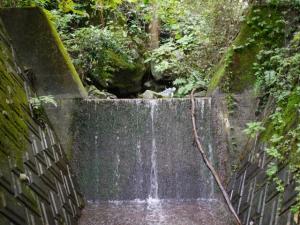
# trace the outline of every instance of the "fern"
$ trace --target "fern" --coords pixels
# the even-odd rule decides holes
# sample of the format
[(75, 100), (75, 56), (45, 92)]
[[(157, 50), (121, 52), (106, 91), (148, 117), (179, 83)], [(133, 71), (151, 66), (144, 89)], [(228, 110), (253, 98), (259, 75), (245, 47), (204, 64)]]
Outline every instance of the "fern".
[(55, 106), (56, 107), (57, 107), (57, 103), (52, 95), (47, 95), (49, 96), (43, 96), (33, 97), (29, 99), (29, 103), (30, 103), (33, 109), (37, 110), (42, 109), (40, 108), (44, 105), (42, 104), (50, 104)]

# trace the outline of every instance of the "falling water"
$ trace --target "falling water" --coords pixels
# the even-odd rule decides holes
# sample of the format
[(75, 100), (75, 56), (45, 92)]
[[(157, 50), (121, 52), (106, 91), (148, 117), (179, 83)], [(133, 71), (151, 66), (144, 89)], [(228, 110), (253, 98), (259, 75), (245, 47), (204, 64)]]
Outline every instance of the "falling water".
[[(210, 141), (209, 139), (208, 147), (209, 159), (212, 165), (214, 163), (214, 159), (213, 148), (211, 141), (212, 142), (211, 138), (213, 137), (209, 136)], [(214, 198), (215, 188), (215, 180), (213, 176), (211, 174), (210, 179), (211, 190), (210, 197), (213, 198)], [(211, 104), (212, 106), (211, 98), (208, 99), (208, 104), (209, 112), (211, 112)], [(211, 134), (211, 126), (209, 123), (209, 131)], [(204, 112), (204, 107), (203, 110)]]
[(119, 182), (120, 176), (119, 169), (120, 161), (120, 157), (118, 153), (116, 155), (116, 160), (115, 173), (114, 178), (115, 176), (115, 186), (117, 190), (119, 187)]
[[(212, 176), (210, 176), (210, 180), (211, 190), (210, 197), (212, 198), (214, 197), (215, 183), (214, 185), (215, 180), (214, 182), (214, 177)], [(209, 152), (209, 159), (212, 164), (213, 162), (213, 149), (211, 144), (210, 142), (208, 146)]]
[(152, 136), (151, 163), (150, 183), (150, 187), (149, 200), (158, 200), (158, 190), (157, 171), (157, 152), (155, 135), (154, 120), (155, 122), (154, 115), (156, 107), (156, 101), (149, 101), (149, 102), (151, 109), (150, 114), (151, 112), (151, 128)]
[[(99, 136), (95, 135), (94, 140), (95, 156), (95, 158), (98, 158), (99, 156), (99, 152), (97, 151), (98, 141), (98, 137)], [(99, 184), (96, 188), (96, 193), (99, 193), (100, 191), (100, 189)], [(99, 176), (97, 176), (96, 178), (95, 176), (96, 182), (98, 185), (100, 181), (99, 179)], [(96, 172), (100, 171), (99, 170), (99, 166), (96, 165), (95, 168)], [(95, 163), (97, 163), (96, 161)]]

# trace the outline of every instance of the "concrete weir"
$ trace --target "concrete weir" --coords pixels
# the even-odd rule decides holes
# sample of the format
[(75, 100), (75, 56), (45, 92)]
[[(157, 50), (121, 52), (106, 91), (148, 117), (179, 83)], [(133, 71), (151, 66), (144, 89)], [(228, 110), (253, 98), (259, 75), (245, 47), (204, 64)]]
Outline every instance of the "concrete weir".
[[(88, 200), (130, 200), (139, 199), (143, 200), (148, 198), (157, 199), (182, 199), (215, 198), (214, 181), (193, 144), (192, 128), (190, 110), (190, 99), (148, 100), (132, 99), (134, 100), (90, 100), (78, 101), (78, 106), (74, 116), (72, 129), (74, 133), (73, 148), (73, 166), (82, 190)], [(199, 132), (209, 156), (213, 160), (214, 156), (211, 129), (211, 98), (206, 98), (197, 99), (197, 111)]]
[[(84, 211), (80, 224), (110, 224), (106, 221), (112, 221), (111, 224), (206, 224), (213, 221), (211, 224), (221, 225), (230, 224), (230, 219), (224, 220), (219, 218), (229, 214), (219, 195), (219, 191), (211, 174), (206, 167), (199, 153), (193, 143), (191, 116), (190, 108), (191, 104), (190, 99), (155, 99), (151, 100), (132, 99), (128, 100), (84, 100), (78, 101), (73, 120), (73, 142), (72, 165), (82, 191), (88, 202), (88, 206)], [(212, 106), (211, 98), (197, 98), (196, 103), (196, 111), (198, 131), (211, 162), (216, 158), (212, 136)], [(209, 214), (202, 213), (209, 210)]]

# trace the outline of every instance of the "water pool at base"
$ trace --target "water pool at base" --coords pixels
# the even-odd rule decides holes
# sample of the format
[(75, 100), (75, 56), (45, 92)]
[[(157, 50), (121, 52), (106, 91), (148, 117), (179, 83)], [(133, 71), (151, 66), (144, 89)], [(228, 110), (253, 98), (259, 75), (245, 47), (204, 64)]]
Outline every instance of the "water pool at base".
[(155, 200), (149, 201), (119, 201), (97, 202), (89, 202), (83, 212), (83, 214), (78, 225), (235, 225), (231, 215), (229, 215), (225, 205), (219, 201), (215, 200)]

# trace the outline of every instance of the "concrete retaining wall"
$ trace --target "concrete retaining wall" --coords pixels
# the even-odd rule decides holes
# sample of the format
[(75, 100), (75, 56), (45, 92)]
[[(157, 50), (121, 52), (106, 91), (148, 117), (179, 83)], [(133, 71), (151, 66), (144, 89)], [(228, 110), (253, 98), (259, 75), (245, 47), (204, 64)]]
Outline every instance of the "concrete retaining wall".
[(1, 20), (0, 21), (0, 133), (0, 225), (6, 225), (10, 224), (19, 225), (75, 225), (80, 215), (80, 210), (83, 206), (83, 200), (79, 192), (68, 162), (59, 142), (46, 117), (44, 118), (45, 123), (41, 124), (33, 115), (33, 112), (28, 102), (28, 98), (35, 95), (30, 86), (29, 79), (16, 62), (15, 53), (11, 46), (10, 40)]

